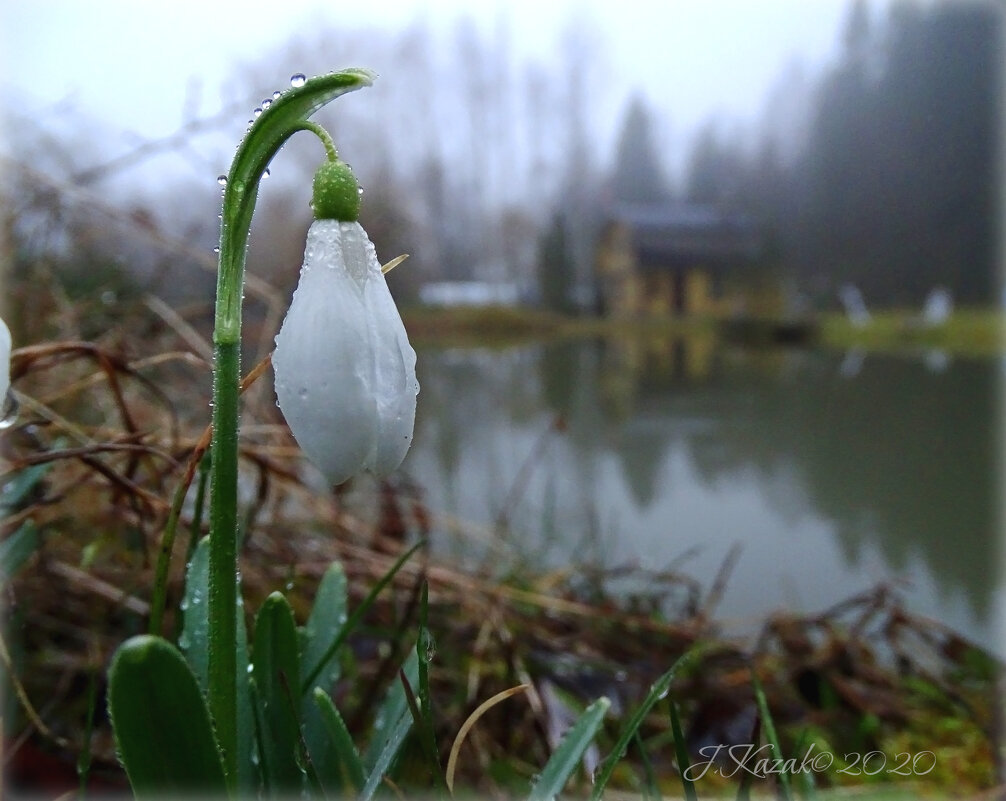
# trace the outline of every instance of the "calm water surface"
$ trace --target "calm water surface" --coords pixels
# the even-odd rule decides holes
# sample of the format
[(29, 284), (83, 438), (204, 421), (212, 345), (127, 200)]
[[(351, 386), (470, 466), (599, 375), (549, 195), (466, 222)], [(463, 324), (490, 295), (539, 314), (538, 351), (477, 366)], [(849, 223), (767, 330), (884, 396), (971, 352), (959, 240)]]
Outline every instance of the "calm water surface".
[[(568, 341), (512, 348), (423, 350), (419, 356), (421, 391), (415, 441), (404, 466), (437, 519), (431, 538), (435, 550), (465, 564), (497, 570), (638, 566), (654, 571), (668, 568), (690, 575), (705, 592), (736, 545), (738, 557), (716, 614), (744, 629), (774, 610), (816, 612), (884, 581), (899, 580), (910, 611), (938, 618), (999, 653), (997, 611), (1003, 598), (997, 527), (997, 361), (950, 359), (943, 355), (890, 356), (793, 351), (746, 351), (717, 348), (711, 340)], [(619, 585), (621, 593), (654, 588), (638, 576)]]

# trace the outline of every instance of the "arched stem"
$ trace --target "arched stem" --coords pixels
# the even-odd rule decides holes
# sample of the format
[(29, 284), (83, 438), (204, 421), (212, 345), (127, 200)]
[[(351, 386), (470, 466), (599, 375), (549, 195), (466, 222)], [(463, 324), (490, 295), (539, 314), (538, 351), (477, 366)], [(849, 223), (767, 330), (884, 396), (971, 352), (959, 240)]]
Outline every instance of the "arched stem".
[(210, 517), (209, 592), (208, 602), (209, 632), (208, 699), (228, 781), (233, 792), (237, 771), (237, 698), (236, 685), (237, 557), (238, 424), (239, 406), (241, 319), (246, 247), (260, 180), (274, 155), (295, 131), (315, 129), (306, 119), (337, 96), (371, 84), (374, 75), (364, 70), (349, 70), (313, 78), (277, 98), (254, 122), (239, 147), (226, 180), (223, 203), (214, 331), (213, 429)]

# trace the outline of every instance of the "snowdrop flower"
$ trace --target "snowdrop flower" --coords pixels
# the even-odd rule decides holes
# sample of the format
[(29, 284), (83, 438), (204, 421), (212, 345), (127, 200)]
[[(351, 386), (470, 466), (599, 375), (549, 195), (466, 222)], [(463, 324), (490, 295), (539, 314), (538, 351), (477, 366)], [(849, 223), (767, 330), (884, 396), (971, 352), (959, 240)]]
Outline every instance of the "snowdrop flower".
[(356, 218), (359, 204), (357, 185), (348, 167), (342, 162), (328, 162), (315, 178), (314, 208), (317, 219), (308, 232), (304, 261), (291, 305), (277, 337), (272, 361), (279, 406), (298, 444), (334, 485), (365, 469), (383, 477), (400, 466), (412, 441), (418, 388), (415, 371), (416, 357), (376, 256), (375, 247)]

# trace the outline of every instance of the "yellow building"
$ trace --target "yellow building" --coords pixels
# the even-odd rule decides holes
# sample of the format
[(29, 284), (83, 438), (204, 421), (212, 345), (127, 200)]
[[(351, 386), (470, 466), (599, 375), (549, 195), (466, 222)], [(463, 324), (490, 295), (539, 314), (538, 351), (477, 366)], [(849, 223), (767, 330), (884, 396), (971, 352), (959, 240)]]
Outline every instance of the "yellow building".
[(745, 215), (725, 213), (709, 207), (689, 205), (622, 204), (614, 208), (601, 232), (596, 253), (596, 271), (602, 311), (613, 316), (664, 316), (751, 313), (751, 297), (745, 288), (756, 289), (753, 272), (764, 251), (764, 237), (752, 219)]

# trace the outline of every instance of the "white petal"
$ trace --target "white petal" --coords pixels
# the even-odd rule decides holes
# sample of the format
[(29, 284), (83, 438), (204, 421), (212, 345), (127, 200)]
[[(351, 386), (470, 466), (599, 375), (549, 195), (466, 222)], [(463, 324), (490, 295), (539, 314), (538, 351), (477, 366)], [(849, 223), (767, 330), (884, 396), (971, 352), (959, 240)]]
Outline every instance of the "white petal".
[(378, 475), (387, 475), (401, 464), (412, 441), (419, 384), (415, 374), (416, 355), (408, 340), (407, 334), (375, 254), (371, 254), (373, 261), (372, 277), (363, 292), (374, 348), (375, 391), (378, 408), (378, 430), (375, 448), (365, 466)]
[(12, 346), (12, 340), (10, 332), (4, 321), (0, 318), (0, 407), (4, 406), (3, 405), (10, 386), (10, 362)]
[(308, 233), (304, 264), (293, 300), (277, 338), (273, 361), (279, 405), (299, 445), (332, 483), (340, 483), (365, 468), (384, 476), (399, 466), (411, 442), (416, 400), (415, 357), (371, 244), (360, 224), (327, 220), (315, 222)]
[(341, 231), (333, 221), (316, 222), (309, 232), (305, 260), (291, 305), (277, 338), (273, 360), (277, 398), (291, 431), (305, 453), (333, 483), (340, 483), (359, 471), (377, 433), (367, 355), (370, 349), (360, 280), (351, 275), (343, 259)]

